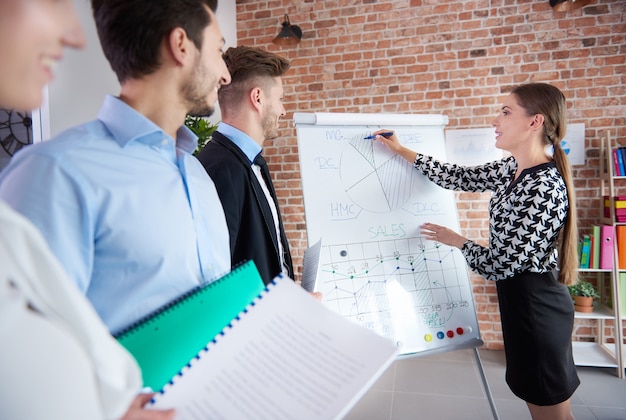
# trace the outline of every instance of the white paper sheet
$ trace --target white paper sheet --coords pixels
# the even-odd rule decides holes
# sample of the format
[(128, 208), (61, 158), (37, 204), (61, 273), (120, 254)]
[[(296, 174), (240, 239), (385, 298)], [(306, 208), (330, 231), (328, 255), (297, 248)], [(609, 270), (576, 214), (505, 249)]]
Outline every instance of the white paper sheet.
[(397, 349), (391, 341), (365, 329), (329, 310), (289, 279), (280, 277), (249, 310), (225, 329), (223, 334), (184, 369), (181, 375), (174, 378), (173, 385), (166, 385), (162, 394), (156, 395), (151, 406), (155, 408), (176, 408), (177, 419), (242, 418), (269, 419), (323, 419), (340, 418), (351, 408), (395, 358)]
[(320, 253), (321, 249), (322, 239), (320, 238), (315, 244), (305, 250), (303, 258), (303, 264), (302, 287), (307, 291), (312, 293), (315, 289), (316, 281), (319, 269)]

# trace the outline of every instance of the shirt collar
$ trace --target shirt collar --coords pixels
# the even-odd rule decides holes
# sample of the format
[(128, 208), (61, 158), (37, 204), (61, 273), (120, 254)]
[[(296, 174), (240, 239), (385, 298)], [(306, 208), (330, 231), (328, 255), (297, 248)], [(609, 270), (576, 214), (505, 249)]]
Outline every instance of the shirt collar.
[(239, 147), (246, 156), (252, 165), (257, 155), (261, 154), (262, 148), (252, 138), (240, 130), (224, 122), (220, 122), (218, 126), (217, 130), (224, 135), (238, 147)]
[(194, 153), (197, 147), (198, 143), (198, 137), (193, 131), (183, 124), (176, 132), (177, 139), (176, 141), (177, 147), (190, 154)]
[[(137, 141), (151, 145), (158, 145), (165, 138), (175, 141), (153, 122), (133, 108), (118, 98), (107, 94), (97, 118), (104, 124), (121, 147), (125, 146), (132, 141)], [(186, 152), (191, 154), (196, 149), (198, 139), (196, 135), (183, 124), (176, 132), (176, 146)]]

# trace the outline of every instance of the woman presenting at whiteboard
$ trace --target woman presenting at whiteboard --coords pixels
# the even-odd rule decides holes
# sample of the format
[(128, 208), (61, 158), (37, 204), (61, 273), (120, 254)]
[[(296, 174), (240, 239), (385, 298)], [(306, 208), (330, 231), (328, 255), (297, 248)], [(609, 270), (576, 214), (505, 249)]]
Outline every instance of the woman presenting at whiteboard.
[[(485, 278), (496, 281), (506, 357), (506, 381), (513, 392), (526, 402), (533, 419), (571, 419), (570, 398), (580, 382), (573, 362), (571, 338), (574, 316), (573, 302), (565, 286), (576, 282), (578, 233), (574, 189), (570, 165), (560, 144), (566, 130), (566, 100), (560, 90), (543, 82), (517, 86), (506, 99), (494, 121), (497, 148), (510, 152), (510, 157), (480, 166), (466, 167), (441, 162), (402, 146), (395, 134), (382, 136), (386, 129), (375, 132), (376, 139), (409, 161), (434, 183), (447, 189), (493, 193), (489, 206), (489, 247), (484, 247), (443, 226), (427, 223), (420, 227), (425, 238), (460, 249), (471, 269)], [(545, 151), (550, 145), (553, 149), (552, 156)], [(559, 266), (558, 280), (552, 273)]]

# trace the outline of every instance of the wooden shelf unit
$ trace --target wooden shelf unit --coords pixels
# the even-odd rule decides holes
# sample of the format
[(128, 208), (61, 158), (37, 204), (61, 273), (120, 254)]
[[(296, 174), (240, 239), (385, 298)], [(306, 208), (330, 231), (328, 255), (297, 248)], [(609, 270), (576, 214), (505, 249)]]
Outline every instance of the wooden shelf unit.
[[(620, 284), (619, 273), (626, 273), (626, 269), (619, 270), (616, 227), (625, 224), (617, 222), (614, 211), (615, 183), (626, 180), (626, 176), (615, 176), (613, 160), (613, 149), (610, 135), (607, 131), (606, 137), (601, 139), (600, 168), (600, 179), (601, 183), (600, 198), (600, 223), (613, 226), (615, 231), (614, 238), (614, 248), (613, 269), (609, 270), (587, 269), (580, 269), (580, 273), (595, 273), (598, 287), (602, 291), (607, 290), (605, 281), (609, 282), (611, 296), (612, 308), (598, 303), (594, 312), (586, 313), (576, 312), (575, 318), (594, 320), (598, 331), (595, 342), (573, 342), (574, 359), (577, 366), (616, 367), (618, 377), (624, 378), (624, 367), (623, 322), (626, 318), (626, 315), (620, 315), (620, 307), (626, 304), (626, 302), (620, 302)], [(608, 343), (604, 332), (608, 326), (607, 321), (612, 321), (615, 343)], [(608, 195), (610, 208), (609, 217), (604, 217), (604, 197)]]

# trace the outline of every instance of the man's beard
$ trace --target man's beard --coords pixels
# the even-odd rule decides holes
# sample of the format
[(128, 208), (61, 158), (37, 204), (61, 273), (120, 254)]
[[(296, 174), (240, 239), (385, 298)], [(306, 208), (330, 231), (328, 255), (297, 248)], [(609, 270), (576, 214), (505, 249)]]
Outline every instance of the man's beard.
[(193, 117), (207, 117), (211, 116), (214, 112), (216, 107), (212, 107), (207, 104), (203, 104), (206, 106), (203, 108), (199, 107), (197, 108), (192, 108), (187, 114)]
[(272, 140), (278, 137), (278, 128), (275, 122), (276, 120), (276, 114), (270, 112), (270, 113), (266, 114), (262, 121), (262, 126), (263, 130), (264, 140)]
[(215, 110), (215, 106), (208, 103), (206, 97), (207, 99), (208, 94), (202, 94), (201, 90), (203, 81), (207, 80), (210, 76), (201, 68), (199, 60), (198, 62), (197, 60), (192, 78), (185, 83), (181, 89), (181, 94), (187, 106), (187, 114), (196, 117), (207, 117), (213, 114)]

